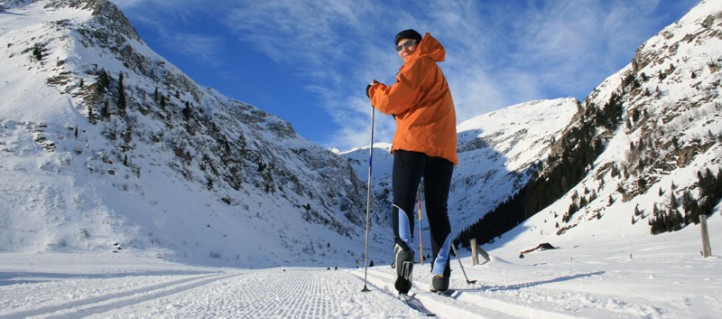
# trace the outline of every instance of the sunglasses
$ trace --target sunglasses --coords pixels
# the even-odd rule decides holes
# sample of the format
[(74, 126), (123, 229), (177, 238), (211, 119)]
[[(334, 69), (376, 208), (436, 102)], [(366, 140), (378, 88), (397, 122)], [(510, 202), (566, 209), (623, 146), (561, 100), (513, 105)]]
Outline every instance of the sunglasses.
[(417, 40), (409, 40), (404, 43), (396, 46), (395, 48), (397, 52), (400, 52), (405, 46), (407, 49), (417, 43)]

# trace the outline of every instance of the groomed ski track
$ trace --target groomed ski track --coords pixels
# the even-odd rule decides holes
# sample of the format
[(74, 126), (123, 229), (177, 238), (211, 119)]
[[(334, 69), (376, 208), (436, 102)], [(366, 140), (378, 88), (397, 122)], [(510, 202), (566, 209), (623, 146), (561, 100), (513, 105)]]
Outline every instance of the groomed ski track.
[[(389, 292), (388, 285), (393, 282), (393, 275), (387, 271), (371, 269), (368, 274), (370, 292), (363, 292), (363, 270), (289, 269), (276, 269), (241, 271), (230, 270), (214, 273), (139, 273), (80, 276), (69, 275), (61, 281), (47, 281), (42, 277), (57, 277), (50, 274), (18, 274), (12, 279), (23, 280), (23, 284), (3, 293), (3, 303), (11, 303), (28, 295), (40, 293), (44, 290), (56, 292), (32, 309), (7, 311), (12, 305), (3, 305), (0, 317), (7, 318), (168, 318), (344, 318), (379, 317), (424, 318), (424, 314), (411, 309)], [(460, 288), (454, 295), (447, 297), (426, 291), (427, 284), (415, 279), (414, 294), (437, 318), (530, 318), (572, 318), (561, 314), (476, 296), (472, 293), (483, 287)], [(56, 295), (59, 290), (68, 291), (63, 295)], [(3, 276), (4, 283), (10, 278)]]
[[(9, 254), (0, 254), (0, 318), (335, 318), (424, 318), (424, 314), (413, 309), (397, 298), (393, 289), (395, 270), (386, 265), (368, 268), (368, 292), (362, 292), (364, 269), (302, 268), (297, 267), (250, 270), (244, 269), (201, 267), (121, 256)], [(414, 267), (414, 285), (411, 292), (437, 318), (668, 318), (681, 314), (697, 318), (696, 306), (708, 307), (703, 313), (718, 311), (714, 295), (720, 281), (711, 279), (717, 271), (717, 261), (694, 260), (683, 265), (680, 259), (670, 260), (664, 267), (670, 271), (651, 278), (646, 271), (639, 271), (640, 266), (645, 269), (661, 262), (641, 262), (630, 269), (628, 262), (566, 262), (519, 264), (496, 258), (486, 265), (466, 268), (470, 278), (479, 282), (468, 286), (459, 269), (452, 268), (451, 287), (456, 290), (451, 296), (443, 296), (428, 291), (430, 279), (428, 264)], [(702, 297), (686, 296), (684, 300), (676, 289), (701, 276), (711, 280), (693, 283)], [(656, 280), (657, 276), (666, 277), (663, 282)], [(687, 267), (699, 263), (701, 267)]]
[[(364, 285), (364, 269), (291, 267), (285, 268), (245, 269), (190, 265), (125, 253), (88, 254), (54, 253), (0, 253), (0, 318), (408, 318), (421, 318), (425, 316), (397, 298), (392, 288), (396, 271), (383, 263), (368, 269), (368, 292), (361, 292)], [(515, 258), (519, 250), (512, 247), (491, 251), (492, 260), (484, 265), (472, 266), (468, 257), (462, 258), (468, 277), (478, 283), (468, 285), (458, 265), (452, 262), (450, 287), (456, 291), (449, 297), (429, 292), (430, 265), (415, 264), (412, 291), (424, 307), (441, 318), (719, 318), (722, 313), (722, 279), (719, 275), (721, 257), (702, 258), (696, 251), (699, 247), (697, 240), (679, 240), (679, 237), (699, 237), (698, 228), (685, 231), (634, 243), (633, 249), (628, 239), (597, 241), (527, 255), (524, 259)], [(719, 233), (712, 233), (713, 243), (719, 242)], [(712, 226), (719, 230), (719, 220), (715, 219)]]

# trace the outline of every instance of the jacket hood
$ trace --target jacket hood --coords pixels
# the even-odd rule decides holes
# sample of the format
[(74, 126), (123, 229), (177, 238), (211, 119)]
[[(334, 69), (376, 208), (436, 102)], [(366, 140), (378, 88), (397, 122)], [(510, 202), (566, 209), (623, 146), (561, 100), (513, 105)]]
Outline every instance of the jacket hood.
[(427, 32), (422, 39), (414, 53), (412, 53), (412, 57), (416, 55), (420, 57), (425, 56), (429, 57), (436, 62), (443, 62), (445, 59), (445, 49), (441, 43), (439, 42)]

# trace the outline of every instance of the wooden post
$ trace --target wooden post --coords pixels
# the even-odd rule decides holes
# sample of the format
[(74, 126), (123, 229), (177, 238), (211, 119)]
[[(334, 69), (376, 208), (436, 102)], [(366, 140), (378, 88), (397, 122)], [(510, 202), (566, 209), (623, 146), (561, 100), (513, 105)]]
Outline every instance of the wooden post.
[(479, 264), (477, 246), (477, 242), (476, 238), (472, 238), (470, 241), (470, 243), (472, 254), (472, 265), (474, 265), (474, 266)]
[(704, 258), (708, 257), (712, 255), (711, 250), (709, 237), (707, 223), (706, 219), (706, 215), (702, 214), (699, 217), (700, 221), (702, 237), (703, 246), (703, 250), (702, 253)]
[(477, 250), (478, 252), (484, 260), (484, 264), (488, 262), (490, 262), (490, 258), (488, 254), (483, 248), (479, 247), (477, 247)]

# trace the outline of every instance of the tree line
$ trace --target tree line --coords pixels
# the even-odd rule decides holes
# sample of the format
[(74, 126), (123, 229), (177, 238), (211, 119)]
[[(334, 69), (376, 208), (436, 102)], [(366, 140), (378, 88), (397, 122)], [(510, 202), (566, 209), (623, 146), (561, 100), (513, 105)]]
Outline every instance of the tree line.
[(573, 123), (556, 143), (562, 150), (555, 155), (550, 156), (543, 174), (536, 172), (525, 186), (515, 194), (486, 214), (479, 220), (460, 233), (455, 241), (467, 244), (471, 238), (476, 238), (479, 244), (490, 242), (518, 225), (541, 210), (560, 198), (565, 194), (585, 177), (587, 170), (604, 150), (610, 135), (598, 131), (599, 126), (605, 128), (610, 132), (615, 130), (622, 121), (623, 107), (621, 94), (613, 93), (608, 102), (601, 108), (589, 101), (584, 109), (580, 109), (581, 117), (577, 123)]

